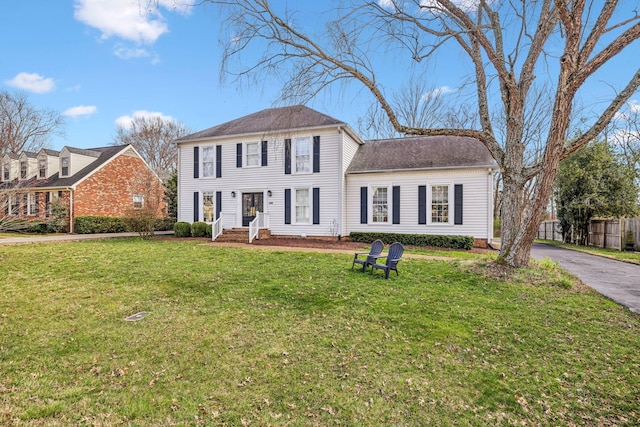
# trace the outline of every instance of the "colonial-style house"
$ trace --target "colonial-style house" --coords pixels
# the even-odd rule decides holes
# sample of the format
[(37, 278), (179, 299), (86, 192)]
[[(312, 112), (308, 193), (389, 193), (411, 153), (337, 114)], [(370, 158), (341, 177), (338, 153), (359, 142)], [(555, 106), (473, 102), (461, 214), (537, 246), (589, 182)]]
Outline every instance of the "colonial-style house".
[(339, 237), (357, 231), (473, 236), (480, 246), (488, 244), (493, 237), (493, 177), (497, 167), (485, 146), (473, 138), (453, 137), (412, 137), (364, 142), (348, 124), (304, 106), (291, 106), (264, 110), (184, 137), (179, 140), (178, 221), (214, 223), (214, 237), (223, 230), (254, 225), (268, 229), (272, 235), (289, 236)]
[[(24, 152), (17, 154), (7, 154), (2, 158), (0, 178), (0, 215), (35, 220), (49, 217), (51, 213), (51, 203), (61, 198), (69, 211), (69, 220), (68, 231), (73, 232), (74, 217), (83, 216), (103, 216), (120, 217), (143, 207), (151, 192), (161, 188), (162, 183), (134, 148), (130, 144), (86, 149), (80, 149), (66, 146), (60, 151), (42, 149), (37, 153)], [(161, 206), (158, 213), (162, 214), (165, 206)]]

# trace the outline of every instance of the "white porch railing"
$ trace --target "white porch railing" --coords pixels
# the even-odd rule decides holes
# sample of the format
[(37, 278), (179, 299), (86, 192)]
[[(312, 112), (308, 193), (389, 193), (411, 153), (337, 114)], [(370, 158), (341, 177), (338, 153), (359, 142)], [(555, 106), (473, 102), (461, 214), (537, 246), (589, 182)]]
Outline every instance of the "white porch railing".
[(212, 241), (215, 241), (217, 237), (218, 237), (222, 234), (223, 228), (223, 221), (222, 223), (223, 216), (221, 212), (220, 215), (218, 219), (213, 222), (212, 227)]
[(259, 229), (269, 228), (269, 215), (262, 212), (257, 212), (255, 217), (249, 224), (249, 243), (252, 243), (253, 239), (259, 239)]

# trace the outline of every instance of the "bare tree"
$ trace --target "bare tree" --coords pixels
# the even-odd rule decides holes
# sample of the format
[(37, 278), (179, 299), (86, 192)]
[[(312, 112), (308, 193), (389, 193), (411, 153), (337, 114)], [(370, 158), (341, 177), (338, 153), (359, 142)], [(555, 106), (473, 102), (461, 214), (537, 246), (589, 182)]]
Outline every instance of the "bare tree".
[(64, 118), (56, 111), (48, 109), (36, 109), (30, 103), (27, 96), (21, 92), (12, 93), (4, 90), (0, 92), (0, 158), (8, 153), (19, 153), (23, 151), (36, 152), (47, 145), (50, 136), (55, 134), (62, 135), (62, 128), (64, 124)]
[[(221, 5), (227, 27), (223, 70), (237, 76), (257, 79), (260, 72), (275, 74), (286, 82), (283, 89), (283, 99), (307, 100), (336, 83), (360, 82), (371, 94), (399, 133), (418, 135), (457, 135), (477, 138), (487, 147), (502, 169), (502, 246), (498, 261), (516, 267), (527, 266), (538, 225), (544, 215), (560, 161), (596, 137), (640, 86), (640, 66), (627, 63), (618, 70), (622, 83), (602, 82), (601, 86), (616, 90), (605, 105), (589, 103), (590, 110), (579, 124), (585, 131), (568, 141), (568, 133), (577, 126), (574, 108), (586, 83), (598, 84), (603, 67), (640, 39), (640, 17), (633, 9), (636, 4), (614, 0), (474, 0), (404, 0), (352, 1), (323, 15), (316, 15), (316, 25), (306, 31), (297, 25), (299, 12), (267, 0), (208, 0)], [(402, 52), (418, 66), (443, 48), (458, 50), (474, 71), (475, 108), (479, 119), (480, 128), (428, 128), (414, 127), (402, 122), (377, 71), (381, 56)], [(527, 125), (538, 133), (539, 149), (529, 150)], [(533, 114), (537, 100), (551, 108)], [(243, 61), (243, 53), (252, 54), (263, 52), (261, 57)], [(537, 118), (538, 123), (527, 123), (528, 118)], [(329, 14), (324, 26), (318, 21)]]
[(138, 172), (131, 178), (128, 184), (128, 189), (134, 202), (133, 208), (127, 211), (123, 220), (128, 230), (133, 232), (137, 232), (143, 238), (148, 238), (152, 237), (160, 219), (166, 216), (167, 206), (165, 199), (165, 188), (154, 172), (146, 168)]
[(129, 126), (119, 126), (113, 144), (131, 144), (161, 179), (166, 179), (177, 169), (177, 147), (174, 141), (190, 132), (190, 129), (180, 122), (158, 116), (136, 116)]
[(622, 112), (617, 115), (605, 132), (604, 136), (609, 143), (613, 145), (615, 151), (622, 155), (630, 169), (635, 171), (635, 178), (640, 181), (640, 106), (634, 103), (630, 107), (627, 111)]

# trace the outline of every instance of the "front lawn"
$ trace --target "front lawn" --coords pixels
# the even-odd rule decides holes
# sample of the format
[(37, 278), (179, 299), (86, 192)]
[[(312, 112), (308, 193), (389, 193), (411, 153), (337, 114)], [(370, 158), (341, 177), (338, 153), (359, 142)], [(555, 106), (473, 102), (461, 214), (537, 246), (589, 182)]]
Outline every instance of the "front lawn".
[[(399, 263), (400, 275), (385, 279), (351, 270), (351, 255), (227, 248), (194, 241), (143, 241), (135, 238), (0, 247), (0, 425), (257, 425), (636, 425), (640, 423), (640, 317), (558, 274), (551, 262), (510, 277), (515, 283), (495, 281), (484, 260), (438, 261), (408, 258)], [(140, 311), (149, 315), (133, 323), (123, 319)]]

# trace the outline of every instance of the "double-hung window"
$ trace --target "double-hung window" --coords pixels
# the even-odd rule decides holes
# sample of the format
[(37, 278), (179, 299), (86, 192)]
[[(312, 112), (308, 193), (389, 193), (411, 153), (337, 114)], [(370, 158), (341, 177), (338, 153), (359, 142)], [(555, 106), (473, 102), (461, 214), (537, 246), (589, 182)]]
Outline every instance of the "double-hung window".
[(311, 173), (311, 138), (297, 138), (295, 144), (295, 169), (296, 173)]
[(306, 224), (310, 222), (310, 204), (309, 189), (296, 189), (295, 194), (295, 205), (296, 223), (304, 223)]
[(42, 179), (46, 178), (47, 170), (47, 158), (45, 157), (40, 157), (38, 160), (39, 169), (38, 176), (41, 180)]
[(389, 194), (388, 187), (374, 187), (372, 193), (372, 222), (377, 223), (389, 223)]
[(255, 167), (261, 165), (261, 146), (260, 142), (256, 142), (252, 143), (246, 143), (246, 155), (245, 166), (250, 167)]
[(140, 194), (134, 194), (133, 197), (133, 208), (136, 209), (142, 209), (144, 206), (144, 195)]
[(24, 161), (20, 161), (20, 178), (22, 179), (26, 179), (27, 177), (28, 162), (26, 160)]
[(61, 160), (61, 174), (59, 174), (63, 177), (68, 177), (69, 175), (69, 157), (62, 157)]
[(202, 177), (214, 177), (215, 152), (215, 146), (203, 146), (202, 149)]
[(430, 187), (431, 193), (431, 223), (450, 223), (450, 199), (449, 195), (450, 189), (450, 185), (433, 185)]
[(214, 192), (202, 192), (203, 202), (203, 222), (214, 222)]
[(10, 166), (11, 166), (10, 162), (6, 162), (3, 167), (3, 180), (5, 181), (9, 181), (10, 179)]
[(29, 193), (29, 199), (28, 197), (29, 207), (29, 215), (37, 215), (38, 213), (38, 202), (37, 193)]

